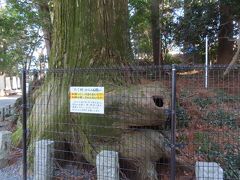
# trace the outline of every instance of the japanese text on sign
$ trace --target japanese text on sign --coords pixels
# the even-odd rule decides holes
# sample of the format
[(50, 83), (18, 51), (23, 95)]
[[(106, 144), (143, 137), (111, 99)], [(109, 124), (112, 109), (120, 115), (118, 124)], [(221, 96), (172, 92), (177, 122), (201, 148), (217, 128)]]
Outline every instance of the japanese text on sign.
[(85, 113), (100, 114), (104, 114), (104, 87), (70, 87), (70, 112), (79, 113)]

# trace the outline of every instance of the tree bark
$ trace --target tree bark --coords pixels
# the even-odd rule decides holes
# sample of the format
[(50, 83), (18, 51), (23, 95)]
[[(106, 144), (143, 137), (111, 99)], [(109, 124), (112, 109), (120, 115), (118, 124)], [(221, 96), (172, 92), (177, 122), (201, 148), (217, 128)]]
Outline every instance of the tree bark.
[(49, 59), (52, 45), (52, 28), (50, 15), (50, 11), (48, 6), (43, 6), (45, 7), (39, 7), (41, 8), (41, 12), (42, 11), (48, 15), (49, 16), (45, 19), (48, 21), (48, 26), (43, 27), (42, 31), (43, 30), (44, 39), (46, 48), (47, 56)]
[[(228, 66), (223, 75), (226, 76), (230, 71), (233, 65), (238, 61), (239, 61), (240, 57), (240, 40), (239, 37), (236, 41), (237, 49), (231, 61)], [(240, 20), (235, 21), (237, 22), (239, 31), (240, 31)], [(239, 34), (240, 36), (240, 33)]]
[(160, 11), (159, 7), (160, 3), (160, 0), (152, 0), (151, 8), (152, 16), (151, 14), (152, 30), (152, 40), (153, 52), (153, 56), (154, 64), (157, 65), (161, 65), (162, 63), (161, 47), (160, 30)]
[[(191, 2), (191, 0), (184, 0), (183, 8), (184, 12), (184, 19), (185, 19), (189, 16), (190, 16), (191, 13), (189, 9), (189, 5)], [(189, 48), (190, 44), (188, 37), (189, 37), (186, 33), (184, 37), (183, 48), (185, 52), (188, 48)]]
[(47, 56), (49, 59), (51, 50), (52, 42), (52, 28), (51, 15), (50, 6), (49, 8), (50, 2), (52, 0), (36, 0), (35, 3), (36, 3), (38, 7), (38, 11), (40, 15), (41, 19), (43, 35), (46, 49)]
[[(160, 84), (155, 83), (143, 86), (130, 85), (123, 82), (127, 73), (122, 74), (118, 72), (112, 73), (99, 77), (99, 71), (85, 74), (74, 71), (67, 71), (64, 73), (49, 73), (46, 81), (41, 88), (34, 93), (35, 104), (33, 107), (30, 119), (31, 128), (38, 127), (39, 131), (32, 131), (32, 141), (46, 137), (52, 137), (56, 142), (71, 141), (71, 150), (76, 153), (76, 159), (81, 159), (83, 155), (85, 159), (92, 164), (95, 164), (96, 156), (100, 151), (105, 149), (118, 151), (126, 159), (131, 159), (141, 163), (136, 165), (142, 170), (139, 172), (141, 179), (155, 179), (156, 173), (153, 163), (157, 161), (160, 157), (164, 156), (167, 140), (160, 132), (144, 128), (146, 126), (158, 126), (164, 124), (165, 117), (164, 110), (169, 107), (169, 96), (163, 87), (162, 91), (157, 93), (153, 86), (157, 85), (159, 91)], [(130, 62), (130, 52), (128, 32), (128, 0), (110, 0), (106, 1), (102, 0), (54, 0), (54, 21), (53, 42), (50, 61), (49, 63), (51, 68), (66, 68), (95, 67), (120, 66), (127, 66)], [(105, 86), (105, 107), (105, 116), (91, 116), (83, 114), (69, 113), (69, 100), (68, 96), (69, 86), (77, 86)], [(56, 127), (58, 132), (62, 132), (64, 136), (58, 136), (53, 133), (49, 135), (49, 132), (56, 132)], [(158, 100), (158, 96), (165, 98), (162, 103)], [(140, 126), (144, 126), (141, 131), (136, 130)], [(136, 96), (141, 94), (141, 102)]]
[(226, 76), (230, 71), (233, 66), (240, 58), (240, 40), (237, 40), (237, 50), (235, 54), (232, 59), (232, 60), (225, 71), (223, 75)]
[(218, 42), (217, 59), (217, 63), (220, 64), (229, 64), (233, 56), (233, 45), (234, 45), (233, 41), (229, 40), (230, 39), (233, 37), (233, 22), (231, 8), (230, 6), (223, 4), (222, 0), (221, 2), (220, 0), (220, 30), (218, 36)]
[(54, 39), (53, 43), (52, 56), (50, 60), (50, 66), (56, 68), (94, 67), (120, 65), (127, 65), (130, 60), (130, 50), (128, 34), (128, 0), (110, 0), (106, 1), (100, 0), (81, 0), (67, 1), (63, 0), (59, 1), (55, 0), (54, 3)]

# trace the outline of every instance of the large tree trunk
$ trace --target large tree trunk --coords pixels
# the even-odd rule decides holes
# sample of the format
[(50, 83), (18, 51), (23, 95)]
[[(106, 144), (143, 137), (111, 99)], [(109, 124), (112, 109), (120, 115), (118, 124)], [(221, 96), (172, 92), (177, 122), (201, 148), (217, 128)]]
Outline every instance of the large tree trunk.
[(50, 66), (55, 68), (72, 67), (83, 67), (123, 65), (129, 63), (130, 51), (128, 33), (128, 0), (110, 0), (106, 1), (100, 0), (80, 0), (68, 1), (62, 0), (60, 1), (54, 0), (54, 37), (52, 55), (50, 62)]
[(225, 3), (220, 1), (220, 31), (218, 35), (218, 42), (217, 59), (217, 63), (220, 64), (229, 64), (233, 56), (233, 41), (231, 41), (231, 39), (233, 36), (233, 22), (231, 8), (230, 6), (223, 4)]
[[(35, 101), (30, 118), (32, 133), (32, 141), (41, 138), (50, 138), (59, 142), (71, 142), (71, 149), (76, 155), (77, 160), (83, 157), (90, 163), (95, 164), (96, 154), (102, 150), (107, 149), (116, 150), (126, 159), (135, 159), (139, 168), (140, 179), (156, 179), (156, 171), (153, 163), (163, 156), (169, 153), (169, 149), (165, 146), (168, 142), (159, 131), (146, 129), (145, 126), (158, 126), (163, 125), (166, 118), (163, 110), (169, 108), (169, 94), (163, 89), (159, 90), (161, 84), (155, 83), (143, 86), (137, 85), (127, 85), (128, 77), (127, 73), (116, 72), (107, 74), (100, 77), (98, 72), (89, 73), (85, 76), (76, 71), (66, 71), (66, 73), (49, 73), (45, 84), (35, 92)], [(130, 62), (130, 53), (128, 31), (127, 23), (128, 19), (128, 0), (110, 0), (106, 1), (102, 0), (54, 0), (54, 21), (53, 44), (51, 53), (50, 64), (50, 68), (67, 68), (121, 66), (127, 66)], [(69, 113), (69, 103), (68, 94), (69, 86), (99, 86), (105, 86), (107, 94), (105, 94), (105, 116), (89, 116), (82, 114)], [(55, 131), (64, 133), (64, 136), (59, 136)], [(141, 131), (135, 130), (139, 127), (144, 127)], [(139, 98), (136, 94), (141, 96), (141, 100), (134, 98)], [(160, 100), (156, 98), (164, 98), (163, 102)], [(38, 126), (38, 130), (33, 130)], [(155, 91), (157, 87), (159, 91)]]

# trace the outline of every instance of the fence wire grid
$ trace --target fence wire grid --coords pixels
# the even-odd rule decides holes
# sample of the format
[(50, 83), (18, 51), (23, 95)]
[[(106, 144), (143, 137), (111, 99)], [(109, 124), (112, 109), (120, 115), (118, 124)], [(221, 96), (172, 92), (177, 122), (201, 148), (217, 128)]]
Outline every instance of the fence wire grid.
[(0, 107), (0, 121), (5, 121), (6, 118), (12, 115), (14, 115), (14, 107), (11, 105), (9, 105), (5, 107)]
[[(239, 108), (240, 86), (240, 72), (237, 65), (224, 77), (225, 66), (211, 66), (208, 70), (208, 85), (206, 89), (205, 66), (174, 66), (176, 75), (174, 76), (173, 66), (164, 66), (158, 67), (154, 66), (123, 68), (55, 69), (47, 70), (45, 76), (29, 82), (29, 86), (26, 98), (28, 104), (26, 109), (27, 117), (26, 135), (27, 151), (27, 176), (37, 179), (127, 179), (133, 180), (150, 179), (231, 179), (235, 180), (240, 178), (239, 132), (240, 118)], [(25, 80), (34, 76), (32, 72), (26, 72)]]

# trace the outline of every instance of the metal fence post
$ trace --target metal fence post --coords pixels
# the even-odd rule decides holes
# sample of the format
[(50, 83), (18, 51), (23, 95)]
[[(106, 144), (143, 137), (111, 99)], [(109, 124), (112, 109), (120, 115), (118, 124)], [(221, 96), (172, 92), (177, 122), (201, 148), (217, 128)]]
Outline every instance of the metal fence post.
[(207, 90), (208, 86), (208, 36), (206, 36), (206, 40), (205, 51), (205, 87)]
[(2, 121), (5, 121), (5, 108), (3, 108), (2, 111)]
[(22, 72), (22, 100), (23, 104), (22, 105), (23, 113), (22, 115), (23, 119), (22, 123), (23, 122), (22, 128), (23, 132), (22, 137), (23, 135), (23, 180), (27, 180), (27, 100), (26, 83), (26, 70), (25, 68)]
[(8, 109), (9, 107), (8, 112), (10, 116), (11, 114), (11, 105), (9, 105)]
[(169, 179), (174, 180), (175, 180), (176, 172), (176, 138), (176, 66), (174, 65), (172, 65), (172, 78), (171, 95), (171, 178)]

